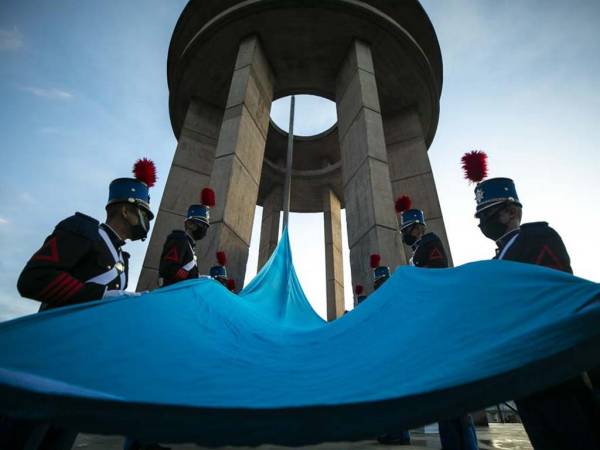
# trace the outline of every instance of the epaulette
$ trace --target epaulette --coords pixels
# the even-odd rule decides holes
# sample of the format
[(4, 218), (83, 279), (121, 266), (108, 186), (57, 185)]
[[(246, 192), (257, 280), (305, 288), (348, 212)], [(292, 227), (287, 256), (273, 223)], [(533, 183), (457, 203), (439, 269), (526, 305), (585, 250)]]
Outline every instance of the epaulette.
[(520, 225), (520, 230), (521, 234), (526, 235), (542, 235), (540, 236), (548, 235), (552, 235), (557, 234), (555, 230), (550, 227), (547, 222), (531, 222), (533, 223), (528, 223)]
[(424, 234), (420, 241), (420, 244), (423, 244), (436, 241), (440, 241), (440, 239), (435, 233), (431, 232)]
[(539, 222), (534, 222), (523, 224), (519, 227), (523, 230), (534, 229), (540, 229), (549, 228), (549, 226), (547, 222), (541, 221)]
[(183, 230), (173, 230), (169, 235), (167, 239), (188, 239), (188, 237), (187, 233)]
[(76, 234), (91, 240), (97, 240), (101, 239), (98, 232), (99, 222), (95, 219), (82, 213), (76, 212), (75, 215), (69, 217), (61, 221), (55, 228), (58, 230), (66, 231), (71, 233)]

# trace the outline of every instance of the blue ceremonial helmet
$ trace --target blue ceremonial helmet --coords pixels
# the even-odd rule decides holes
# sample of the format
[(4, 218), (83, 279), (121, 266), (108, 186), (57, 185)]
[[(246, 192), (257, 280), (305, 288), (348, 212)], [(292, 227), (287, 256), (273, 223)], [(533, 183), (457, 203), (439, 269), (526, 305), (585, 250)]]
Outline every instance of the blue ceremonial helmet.
[(218, 265), (216, 266), (211, 267), (209, 273), (211, 277), (216, 279), (221, 278), (227, 279), (227, 271), (225, 267), (223, 266)]
[(488, 208), (507, 202), (511, 202), (520, 206), (522, 206), (519, 200), (513, 180), (506, 178), (492, 178), (479, 182), (475, 188), (476, 208), (475, 217)]
[(416, 223), (419, 223), (425, 225), (424, 212), (418, 209), (412, 208), (412, 201), (408, 195), (404, 195), (395, 200), (395, 207), (396, 213), (400, 215), (400, 231)]
[(150, 208), (150, 203), (149, 188), (155, 184), (156, 180), (156, 171), (153, 161), (144, 158), (139, 160), (135, 163), (133, 171), (135, 178), (119, 178), (112, 181), (109, 187), (109, 196), (107, 205), (118, 203), (131, 203), (143, 209), (147, 214), (149, 220), (153, 220), (154, 216)]
[(425, 225), (424, 213), (420, 210), (416, 209), (410, 209), (401, 213), (401, 218), (400, 231), (416, 223), (419, 223)]
[(191, 220), (201, 222), (207, 225), (210, 225), (210, 220), (209, 207), (202, 205), (191, 205), (188, 209), (187, 216), (187, 220)]
[(216, 198), (215, 194), (213, 190), (209, 188), (204, 188), (201, 193), (201, 204), (190, 205), (188, 209), (187, 216), (187, 220), (191, 220), (203, 223), (209, 226), (210, 224), (210, 216), (209, 212), (210, 208), (215, 206), (216, 202)]
[(476, 207), (475, 217), (478, 217), (481, 212), (489, 208), (506, 202), (510, 202), (522, 206), (519, 200), (513, 180), (506, 178), (496, 178), (486, 179), (488, 171), (487, 154), (479, 150), (474, 150), (464, 154), (461, 160), (466, 179), (477, 184), (475, 189)]

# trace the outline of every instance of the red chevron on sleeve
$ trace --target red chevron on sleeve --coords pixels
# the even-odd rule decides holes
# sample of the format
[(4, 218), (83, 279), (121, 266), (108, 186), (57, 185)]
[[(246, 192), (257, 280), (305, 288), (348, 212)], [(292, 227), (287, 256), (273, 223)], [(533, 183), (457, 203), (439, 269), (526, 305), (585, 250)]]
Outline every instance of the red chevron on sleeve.
[(536, 259), (536, 264), (561, 270), (563, 270), (563, 266), (558, 258), (555, 254), (549, 247), (548, 245), (544, 245), (541, 250)]
[(46, 261), (50, 262), (55, 263), (59, 262), (59, 257), (57, 245), (57, 238), (52, 236), (42, 247), (31, 259), (35, 261)]

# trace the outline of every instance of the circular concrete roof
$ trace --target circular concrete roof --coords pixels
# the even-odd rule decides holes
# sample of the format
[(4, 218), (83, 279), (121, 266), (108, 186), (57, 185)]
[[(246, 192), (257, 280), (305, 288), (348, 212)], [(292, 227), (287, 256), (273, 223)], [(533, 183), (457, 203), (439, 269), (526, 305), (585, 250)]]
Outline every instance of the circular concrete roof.
[[(257, 34), (275, 75), (274, 98), (295, 94), (313, 94), (335, 100), (335, 83), (338, 72), (353, 40), (360, 39), (371, 45), (383, 120), (386, 116), (410, 107), (417, 107), (428, 146), (432, 141), (437, 127), (442, 80), (442, 59), (435, 31), (418, 0), (191, 0), (184, 9), (174, 30), (169, 50), (167, 74), (170, 94), (170, 117), (175, 136), (179, 136), (190, 99), (195, 96), (224, 110), (240, 40), (249, 35)], [(307, 139), (295, 138), (295, 150), (292, 201), (292, 211), (321, 211), (319, 185), (325, 184), (334, 188), (343, 203), (337, 132), (336, 127), (321, 135)], [(281, 156), (286, 154), (280, 145), (287, 138), (272, 125), (269, 130), (258, 203), (261, 204), (271, 185), (282, 180)]]
[(168, 80), (170, 92), (170, 109), (173, 128), (178, 137), (190, 96), (197, 96), (217, 106), (224, 107), (239, 42), (244, 37), (251, 34), (258, 35), (276, 75), (275, 98), (294, 93), (311, 93), (334, 99), (336, 75), (354, 37), (370, 42), (372, 48), (383, 114), (417, 103), (423, 119), (428, 142), (433, 139), (439, 113), (439, 100), (442, 84), (442, 59), (435, 31), (425, 12), (417, 0), (371, 0), (367, 1), (341, 0), (191, 0), (183, 11), (173, 33), (168, 58)]

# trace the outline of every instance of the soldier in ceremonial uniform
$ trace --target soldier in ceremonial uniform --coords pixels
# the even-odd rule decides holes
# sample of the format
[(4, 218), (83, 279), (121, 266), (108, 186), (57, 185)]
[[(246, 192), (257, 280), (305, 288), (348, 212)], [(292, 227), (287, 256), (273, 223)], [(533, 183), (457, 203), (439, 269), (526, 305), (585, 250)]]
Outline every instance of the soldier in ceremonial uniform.
[[(150, 209), (149, 189), (156, 182), (156, 170), (152, 161), (143, 159), (136, 162), (133, 172), (136, 178), (119, 178), (110, 183), (106, 223), (101, 223), (86, 215), (78, 213), (60, 222), (38, 251), (30, 259), (20, 275), (17, 286), (19, 292), (22, 296), (39, 301), (41, 305), (40, 310), (55, 308), (106, 298), (133, 294), (125, 291), (128, 280), (128, 254), (121, 249), (126, 239), (141, 240), (146, 238), (153, 215)], [(57, 450), (70, 449), (77, 435), (74, 431), (36, 423), (4, 418), (5, 423), (9, 423), (9, 430), (0, 436), (0, 448), (15, 450), (23, 448), (43, 450)]]
[(101, 224), (96, 220), (86, 215), (78, 213), (60, 222), (38, 251), (32, 256), (19, 277), (17, 288), (22, 296), (40, 301), (42, 305), (40, 309), (54, 308), (114, 296), (126, 295), (129, 255), (121, 250), (126, 239), (137, 240), (144, 240), (148, 234), (150, 222), (153, 218), (149, 203), (149, 187), (154, 185), (156, 177), (154, 164), (149, 160), (144, 159), (137, 161), (134, 167), (135, 178), (119, 178), (110, 183), (106, 223)]
[(209, 272), (209, 276), (220, 283), (233, 293), (236, 289), (235, 279), (228, 277), (226, 266), (227, 260), (226, 254), (222, 251), (218, 251), (216, 254), (216, 258), (218, 263), (217, 265), (211, 267)]
[[(408, 196), (402, 196), (395, 201), (396, 212), (400, 215), (400, 226), (403, 242), (411, 248), (412, 252), (410, 264), (421, 268), (448, 268), (447, 254), (439, 237), (433, 232), (428, 233), (423, 211), (411, 208), (412, 202)], [(443, 450), (478, 450), (476, 432), (471, 417), (467, 415), (458, 418), (439, 421), (439, 432)]]
[[(508, 178), (493, 178), (485, 180), (487, 173), (487, 155), (480, 151), (472, 151), (463, 156), (462, 163), (466, 178), (475, 183), (476, 209), (475, 217), (479, 220), (479, 227), (482, 233), (497, 244), (495, 259), (542, 265), (554, 269), (572, 273), (569, 255), (558, 233), (545, 222), (521, 224), (522, 206), (517, 194), (514, 182)], [(598, 407), (591, 390), (584, 382), (581, 376), (515, 401), (522, 421), (535, 450), (573, 450), (578, 449), (600, 450), (600, 423), (598, 419)]]
[(373, 290), (377, 290), (382, 284), (390, 278), (390, 270), (388, 266), (381, 266), (380, 264), (381, 258), (379, 254), (372, 254), (370, 257), (370, 265), (373, 270), (373, 275), (374, 279)]
[(227, 288), (228, 280), (228, 276), (226, 266), (227, 260), (225, 252), (221, 251), (216, 252), (217, 265), (211, 267), (209, 271), (209, 276), (220, 283)]
[(201, 193), (201, 204), (191, 205), (188, 209), (187, 217), (184, 223), (184, 230), (174, 230), (167, 238), (163, 248), (159, 266), (160, 286), (167, 286), (183, 280), (198, 278), (197, 259), (195, 253), (196, 242), (204, 238), (210, 225), (209, 214), (209, 209), (215, 206), (215, 192), (208, 188), (204, 188)]
[(358, 283), (355, 287), (356, 301), (356, 305), (357, 305), (363, 302), (367, 297), (364, 293), (364, 289), (363, 285), (359, 284)]

